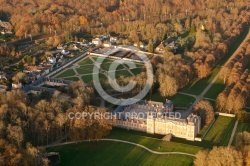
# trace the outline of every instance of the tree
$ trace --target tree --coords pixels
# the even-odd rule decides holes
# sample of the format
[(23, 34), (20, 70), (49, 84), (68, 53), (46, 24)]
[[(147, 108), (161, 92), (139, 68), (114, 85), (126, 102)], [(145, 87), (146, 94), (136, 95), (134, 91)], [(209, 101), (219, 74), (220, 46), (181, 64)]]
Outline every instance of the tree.
[(192, 21), (189, 32), (191, 33), (195, 33), (196, 29), (195, 31), (195, 26), (193, 22)]
[(16, 83), (23, 82), (25, 80), (26, 76), (26, 74), (22, 72), (18, 72), (12, 79), (12, 81)]
[(8, 125), (7, 129), (8, 133), (8, 137), (11, 141), (12, 140), (20, 147), (23, 140), (24, 139), (23, 132), (20, 126), (14, 126)]
[(216, 99), (216, 108), (221, 111), (225, 108), (226, 103), (227, 99), (228, 96), (223, 92), (219, 94)]
[(241, 132), (237, 134), (236, 139), (236, 145), (235, 145), (238, 150), (245, 150), (243, 149), (245, 146), (249, 146), (250, 144), (250, 133), (249, 133), (245, 131), (243, 132)]
[(237, 118), (239, 122), (241, 122), (246, 123), (250, 121), (250, 113), (244, 110), (241, 110), (237, 112)]
[[(89, 106), (87, 106), (82, 109), (88, 116), (84, 117), (80, 117), (79, 119), (75, 118), (70, 120), (70, 138), (73, 140), (95, 139), (99, 139), (105, 137), (103, 136), (107, 136), (112, 128), (112, 124), (111, 121), (107, 120), (108, 119), (102, 117), (106, 112), (104, 109), (96, 108)], [(72, 112), (76, 112), (79, 110), (75, 108), (71, 108), (67, 111)], [(94, 116), (98, 114), (99, 116)]]
[(213, 148), (207, 155), (207, 151), (202, 151), (204, 150), (198, 152), (194, 161), (194, 165), (197, 166), (218, 166), (227, 165), (238, 166), (242, 166), (243, 164), (243, 158), (242, 153), (232, 148), (224, 147), (213, 147)]
[(152, 40), (150, 38), (148, 45), (148, 52), (153, 53), (154, 51), (154, 46)]
[(209, 101), (203, 100), (202, 100), (196, 104), (194, 108), (194, 112), (197, 112), (201, 118), (203, 124), (207, 125), (211, 123), (214, 118), (214, 109), (212, 105), (211, 105)]
[(206, 166), (207, 164), (207, 158), (209, 151), (205, 150), (202, 150), (198, 151), (198, 152), (195, 156), (194, 165), (197, 166)]
[(73, 38), (70, 32), (67, 32), (65, 35), (65, 41), (68, 42), (72, 41)]
[(187, 43), (186, 42), (185, 38), (179, 37), (178, 38), (178, 43), (179, 43), (181, 47), (185, 47), (183, 46)]
[(161, 74), (159, 78), (159, 82), (160, 86), (159, 90), (162, 96), (172, 96), (176, 94), (178, 87), (175, 79), (174, 78), (167, 75), (165, 75)]
[(80, 25), (84, 25), (88, 23), (88, 20), (85, 18), (87, 17), (81, 16), (79, 18)]
[(129, 36), (131, 40), (135, 43), (138, 43), (140, 40), (136, 30), (132, 30), (130, 33), (130, 36)]
[(222, 68), (220, 74), (220, 78), (223, 79), (224, 84), (225, 84), (227, 79), (229, 75), (231, 70), (226, 66)]
[(22, 24), (16, 32), (16, 36), (20, 37), (24, 35), (26, 31), (26, 27), (23, 25)]

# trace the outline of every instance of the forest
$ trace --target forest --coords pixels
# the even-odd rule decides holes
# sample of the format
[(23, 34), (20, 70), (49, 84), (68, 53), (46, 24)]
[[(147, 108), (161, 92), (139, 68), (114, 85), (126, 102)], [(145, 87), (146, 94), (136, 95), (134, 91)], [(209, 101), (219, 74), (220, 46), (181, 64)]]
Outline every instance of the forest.
[[(161, 58), (156, 59), (154, 67), (156, 75), (156, 81), (159, 85), (159, 90), (162, 96), (173, 96), (177, 90), (186, 87), (193, 78), (206, 78), (226, 54), (237, 38), (250, 23), (249, 0), (222, 0), (218, 1), (206, 0), (78, 0), (0, 0), (1, 5), (0, 12), (0, 19), (11, 23), (16, 39), (24, 38), (25, 34), (37, 35), (54, 33), (55, 31), (59, 34), (88, 33), (93, 36), (107, 33), (125, 38), (120, 44), (128, 44), (142, 42), (155, 47), (163, 40), (170, 36), (176, 38), (182, 50), (178, 56), (166, 51)], [(69, 133), (70, 140), (101, 138), (109, 134), (112, 127), (106, 121), (85, 119), (86, 120), (69, 120), (67, 116), (69, 112), (76, 112), (80, 110), (88, 112), (105, 112), (105, 110), (89, 106), (90, 97), (94, 92), (93, 88), (86, 87), (82, 82), (77, 82), (63, 90), (69, 94), (68, 101), (60, 100), (58, 92), (51, 96), (44, 94), (37, 98), (30, 97), (20, 91), (12, 91), (5, 93), (0, 93), (0, 165), (12, 166), (17, 165), (48, 165), (48, 160), (42, 156), (43, 149), (37, 147), (48, 144)], [(249, 93), (249, 82), (250, 74), (248, 69), (250, 57), (249, 42), (244, 49), (224, 68), (221, 77), (226, 85), (224, 91), (220, 93), (216, 100), (216, 106), (219, 110), (231, 113), (236, 113), (245, 106)], [(213, 161), (214, 156), (218, 157), (217, 150), (222, 154), (229, 153), (223, 148), (215, 149), (211, 151), (200, 151), (194, 165), (199, 165), (205, 161), (207, 157)], [(249, 154), (244, 154), (242, 147), (246, 145), (245, 144), (237, 145), (237, 150), (233, 149), (229, 151), (233, 159), (240, 166), (243, 162), (243, 156), (245, 163), (249, 163)], [(13, 48), (8, 49), (6, 45), (0, 45), (0, 57), (8, 57), (21, 58), (20, 53)], [(60, 42), (58, 37), (49, 38), (46, 44), (56, 46)], [(203, 107), (198, 105), (195, 109), (205, 115)], [(240, 135), (237, 139), (241, 140), (248, 139), (249, 136)], [(139, 90), (144, 86), (145, 82), (141, 81), (137, 88)], [(209, 113), (208, 120), (202, 123), (209, 123), (213, 114)], [(144, 78), (146, 73), (141, 73), (136, 79)]]
[(82, 119), (73, 118), (69, 120), (68, 115), (71, 112), (97, 112), (104, 113), (106, 110), (89, 106), (90, 97), (93, 92), (92, 88), (88, 88), (81, 82), (75, 82), (69, 87), (61, 90), (69, 94), (69, 98), (66, 100), (60, 99), (60, 91), (58, 91), (52, 96), (45, 92), (38, 96), (28, 96), (21, 91), (10, 91), (6, 93), (0, 92), (0, 165), (12, 166), (17, 165), (49, 165), (48, 159), (43, 157), (45, 150), (37, 147), (40, 146), (49, 144), (55, 141), (65, 135), (68, 135), (70, 140), (95, 139), (102, 138), (108, 135), (112, 127), (111, 128), (112, 123), (107, 123), (107, 121), (103, 119), (96, 119), (89, 117)]

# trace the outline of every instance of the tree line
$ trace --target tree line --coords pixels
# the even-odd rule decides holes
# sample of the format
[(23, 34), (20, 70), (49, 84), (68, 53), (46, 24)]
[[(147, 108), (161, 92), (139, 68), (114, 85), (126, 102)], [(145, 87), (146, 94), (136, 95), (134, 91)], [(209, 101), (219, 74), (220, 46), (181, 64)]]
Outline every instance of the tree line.
[(102, 138), (110, 132), (112, 123), (103, 119), (94, 119), (93, 117), (87, 116), (83, 118), (76, 118), (70, 119), (68, 115), (71, 111), (72, 113), (81, 112), (92, 113), (94, 112), (105, 113), (105, 110), (89, 106), (90, 97), (93, 93), (92, 88), (87, 87), (81, 82), (76, 82), (64, 90), (70, 95), (65, 100), (65, 95), (63, 95), (58, 91), (53, 95), (46, 94), (44, 99), (42, 96), (29, 96), (20, 91), (10, 91), (6, 93), (1, 92), (0, 97), (0, 156), (0, 161), (1, 165), (11, 166), (16, 165), (48, 165), (48, 160), (43, 157), (43, 151), (39, 149), (35, 146), (46, 145), (58, 139), (67, 134), (69, 134), (69, 139), (74, 140), (95, 139)]
[(247, 42), (233, 59), (222, 68), (220, 77), (224, 82), (226, 84), (226, 88), (217, 96), (216, 103), (216, 107), (221, 111), (225, 111), (231, 113), (236, 113), (245, 107), (247, 100), (249, 96), (250, 84), (250, 73), (248, 69), (247, 68), (248, 63), (249, 65), (250, 57), (250, 46), (249, 42)]
[(197, 153), (194, 161), (194, 165), (197, 166), (205, 166), (224, 165), (245, 166), (246, 166), (250, 165), (250, 153), (249, 149), (250, 143), (250, 133), (245, 131), (237, 134), (235, 142), (235, 145), (231, 147), (219, 147), (215, 146), (210, 150), (202, 150)]

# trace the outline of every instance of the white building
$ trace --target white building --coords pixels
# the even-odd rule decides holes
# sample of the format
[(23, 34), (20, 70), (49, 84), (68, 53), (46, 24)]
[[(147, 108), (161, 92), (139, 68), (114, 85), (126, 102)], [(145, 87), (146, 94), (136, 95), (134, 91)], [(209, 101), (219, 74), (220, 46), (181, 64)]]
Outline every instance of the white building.
[(15, 89), (21, 89), (22, 87), (22, 83), (12, 83), (12, 88)]
[(107, 48), (112, 46), (110, 42), (104, 42), (103, 45), (104, 47), (108, 47)]
[(189, 115), (187, 119), (182, 119), (177, 117), (173, 111), (173, 104), (169, 99), (166, 103), (162, 103), (149, 101), (141, 101), (135, 104), (130, 105), (126, 107), (118, 107), (115, 113), (119, 112), (118, 116), (116, 116), (116, 120), (114, 122), (114, 126), (128, 129), (141, 131), (153, 134), (158, 134), (165, 135), (170, 134), (175, 137), (183, 138), (189, 140), (194, 141), (196, 136), (200, 132), (201, 122), (201, 118), (198, 116), (193, 114)]
[(79, 50), (79, 49), (75, 44), (73, 47), (73, 50)]
[(96, 45), (97, 46), (101, 45), (102, 43), (101, 39), (100, 38), (96, 38), (92, 40), (92, 43)]
[(66, 55), (70, 54), (70, 51), (68, 51), (64, 49), (60, 52), (64, 55)]
[(115, 42), (119, 39), (116, 37), (112, 37), (111, 35), (110, 40), (111, 43), (117, 43)]
[(48, 59), (49, 63), (53, 64), (56, 63), (56, 58), (54, 57), (48, 57)]

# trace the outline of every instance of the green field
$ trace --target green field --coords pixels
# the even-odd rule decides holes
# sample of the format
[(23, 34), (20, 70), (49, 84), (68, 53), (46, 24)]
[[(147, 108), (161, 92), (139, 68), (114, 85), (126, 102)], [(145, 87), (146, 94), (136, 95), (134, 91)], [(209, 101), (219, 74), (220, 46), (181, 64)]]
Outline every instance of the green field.
[(92, 65), (87, 65), (83, 66), (79, 66), (81, 67), (76, 69), (76, 70), (78, 74), (91, 74), (93, 71), (94, 66)]
[(109, 138), (124, 140), (140, 144), (145, 146), (153, 150), (157, 151), (166, 152), (170, 152), (174, 151), (174, 152), (178, 151), (179, 152), (183, 152), (192, 154), (196, 154), (200, 149), (203, 149), (201, 147), (195, 146), (190, 145), (176, 142), (168, 142), (160, 140), (163, 136), (161, 135), (156, 135), (148, 134), (143, 132), (133, 131), (118, 128), (114, 128), (111, 133), (108, 137)]
[(182, 92), (188, 93), (192, 94), (197, 95), (201, 94), (203, 90), (204, 90), (217, 74), (220, 70), (220, 67), (218, 67), (214, 69), (208, 77), (202, 79), (198, 79), (198, 78), (193, 81), (186, 87), (180, 90)]
[[(58, 152), (61, 157), (61, 161), (60, 165), (92, 165), (170, 165), (177, 166), (188, 165), (192, 165), (193, 157), (186, 156), (182, 155), (156, 155), (149, 152), (139, 147), (132, 145), (124, 143), (112, 142), (91, 142), (81, 143), (70, 145), (61, 146), (48, 149), (49, 151)], [(189, 153), (196, 154), (201, 148), (200, 147), (173, 142), (166, 142), (158, 139), (159, 135), (151, 135), (144, 133), (133, 131), (126, 131), (128, 130), (114, 128), (108, 138), (112, 138), (119, 139), (141, 144), (151, 149), (156, 151), (167, 152), (176, 152), (176, 151)], [(156, 137), (158, 138), (151, 138), (147, 136)]]
[(216, 80), (216, 81), (207, 92), (204, 96), (204, 97), (214, 99), (216, 99), (219, 94), (220, 93), (224, 90), (226, 86), (223, 82), (223, 80), (219, 79)]
[[(214, 123), (205, 137), (202, 141), (203, 142), (193, 141), (189, 141), (184, 139), (178, 138), (173, 138), (172, 141), (190, 145), (192, 145), (210, 149), (214, 146), (227, 146), (232, 132), (234, 126), (235, 120), (236, 119), (232, 118), (221, 116), (216, 116), (215, 122)], [(206, 129), (203, 130), (204, 126), (201, 131), (202, 132), (204, 133)], [(200, 135), (199, 133), (198, 138)], [(207, 128), (206, 125), (205, 127)]]
[(142, 72), (142, 68), (134, 68), (136, 69), (131, 69), (131, 72), (135, 75), (140, 74)]
[(73, 69), (68, 69), (56, 77), (59, 78), (65, 77), (74, 76), (76, 74)]
[(81, 65), (86, 65), (93, 64), (93, 61), (89, 58), (87, 58), (83, 60), (79, 62), (78, 61), (78, 65), (83, 66)]
[(109, 69), (111, 66), (112, 63), (114, 66), (114, 64), (118, 65), (116, 69), (117, 70), (121, 70), (125, 69), (124, 66), (118, 63), (114, 62), (110, 62), (106, 63), (102, 63), (101, 65), (101, 68), (104, 70), (109, 71)]
[(193, 157), (186, 156), (180, 155), (158, 155), (152, 154), (143, 149), (139, 147), (135, 147), (135, 146), (123, 143), (109, 142), (92, 142), (88, 143), (80, 143), (71, 145), (67, 145), (58, 147), (50, 148), (48, 151), (59, 152), (61, 160), (59, 166), (78, 166), (91, 165), (96, 166), (100, 165), (104, 166), (127, 165), (129, 166), (134, 165), (162, 165), (175, 166), (192, 165)]
[(233, 118), (221, 116), (218, 116), (215, 121), (214, 124), (209, 131), (205, 137), (203, 141), (211, 144), (215, 146), (227, 146), (233, 129), (235, 123), (235, 119)]
[[(92, 81), (93, 79), (93, 74), (88, 74), (90, 75), (84, 75), (80, 78), (86, 83), (88, 83)], [(105, 80), (107, 80), (107, 77), (103, 74), (99, 74), (99, 78)], [(96, 74), (95, 73), (95, 75), (96, 75)]]
[(174, 105), (174, 106), (181, 107), (189, 107), (195, 100), (195, 98), (181, 94), (177, 94), (171, 97), (165, 97), (161, 96), (159, 92), (154, 93), (151, 97), (149, 96), (146, 98), (149, 100), (161, 102), (165, 102), (167, 98), (168, 99), (172, 101), (173, 101)]
[[(89, 58), (91, 57), (95, 62), (99, 57), (94, 56), (90, 56), (90, 57), (85, 58), (76, 64), (75, 66), (79, 66), (75, 68), (75, 72), (73, 69), (67, 69), (59, 74), (59, 75), (55, 77), (59, 78), (63, 78), (67, 80), (76, 81), (80, 80), (79, 78), (86, 83), (88, 83), (92, 81), (93, 79), (92, 72), (93, 74), (94, 62)], [(126, 67), (124, 65), (117, 63), (118, 66), (117, 67), (112, 73), (111, 71), (111, 75), (115, 75), (118, 80), (121, 75), (122, 75), (125, 77), (129, 77), (133, 75), (128, 71), (130, 70), (133, 74), (137, 75), (137, 74), (141, 73), (143, 65), (136, 63), (134, 64), (139, 68), (131, 69), (126, 69)], [(101, 57), (99, 58), (104, 59), (101, 65), (101, 68), (104, 70), (108, 71), (110, 67), (111, 63), (115, 63), (115, 59), (105, 58), (105, 59)], [(104, 74), (100, 74), (100, 78), (106, 80), (107, 80), (107, 78)], [(130, 63), (132, 62), (127, 62)]]
[[(114, 142), (104, 142), (100, 141), (98, 142), (88, 142), (49, 148), (48, 151), (59, 152), (61, 157), (61, 161), (60, 165), (86, 165), (86, 163), (89, 165), (158, 165), (172, 165), (177, 166), (188, 165), (192, 165), (193, 157), (191, 157), (180, 155), (158, 155), (152, 154), (145, 150), (139, 147), (132, 145), (124, 143)], [(161, 152), (183, 152), (192, 154), (196, 154), (200, 150), (204, 148), (211, 148), (214, 146), (225, 146), (227, 145), (235, 122), (234, 118), (225, 117), (221, 116), (217, 116), (214, 124), (203, 141), (201, 142), (192, 141), (188, 141), (184, 139), (177, 138), (173, 138), (171, 142), (168, 142), (160, 140), (163, 136), (159, 135), (153, 135), (141, 132), (129, 130), (114, 128), (108, 138), (114, 139), (118, 139), (140, 144), (153, 150)]]

